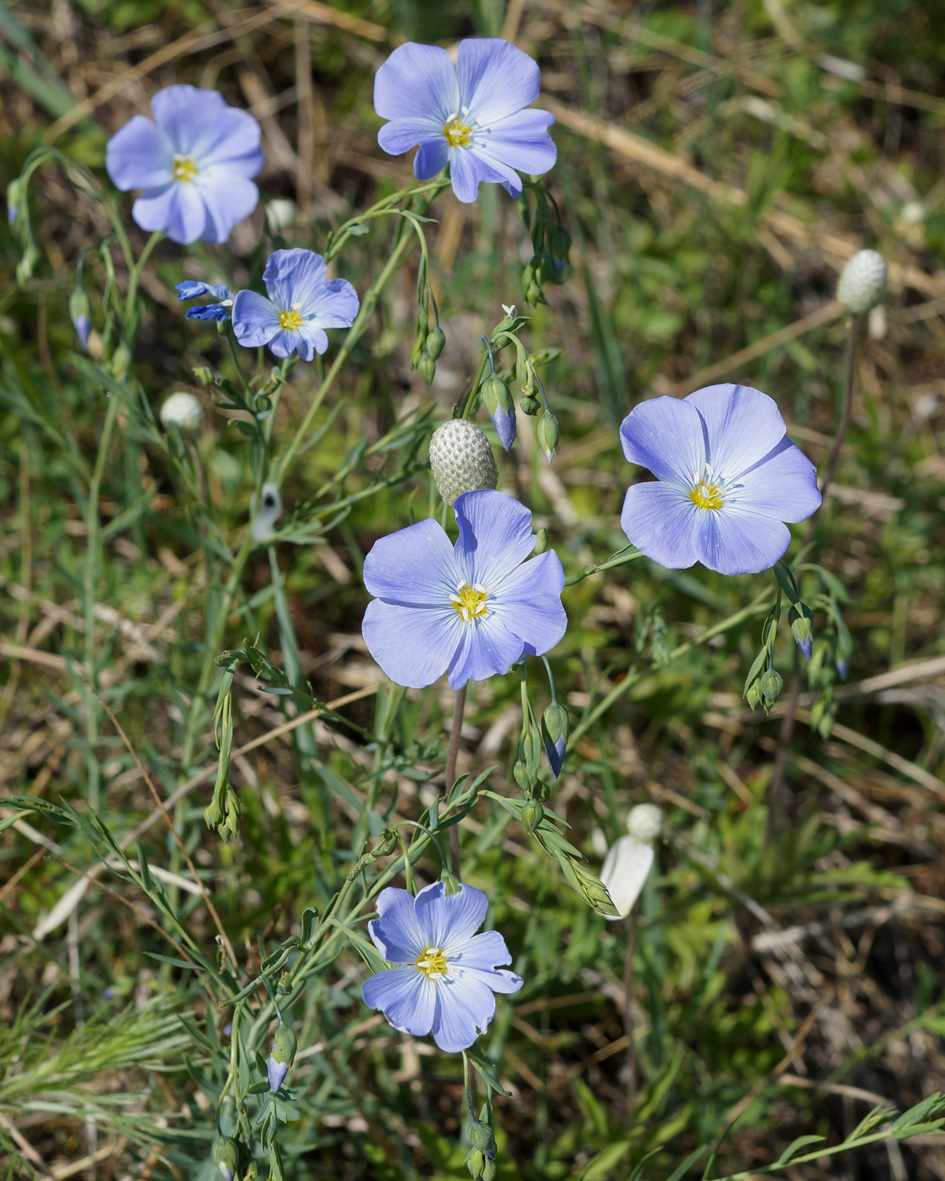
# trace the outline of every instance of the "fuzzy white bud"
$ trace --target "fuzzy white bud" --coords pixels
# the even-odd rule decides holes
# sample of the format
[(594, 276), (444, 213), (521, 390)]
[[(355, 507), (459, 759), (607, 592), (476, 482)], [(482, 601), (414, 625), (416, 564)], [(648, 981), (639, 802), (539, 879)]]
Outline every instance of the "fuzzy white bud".
[(251, 537), (256, 542), (267, 542), (274, 536), (276, 524), (283, 511), (283, 507), (277, 484), (270, 482), (265, 482), (259, 492), (258, 504), (254, 501), (251, 523)]
[(198, 399), (191, 393), (180, 391), (172, 394), (165, 400), (160, 409), (160, 418), (166, 429), (176, 428), (183, 435), (193, 436), (198, 433), (202, 425), (204, 415), (202, 407)]
[(883, 299), (886, 289), (888, 270), (885, 260), (879, 252), (872, 250), (861, 250), (848, 260), (840, 276), (837, 289), (837, 298), (851, 313), (858, 314), (866, 312), (877, 306)]
[(662, 828), (662, 814), (657, 806), (650, 804), (642, 804), (633, 807), (628, 814), (626, 824), (628, 833), (639, 841), (651, 842), (658, 836)]
[(430, 460), (435, 482), (440, 495), (447, 504), (452, 505), (456, 498), (467, 491), (486, 489), (496, 490), (498, 483), (498, 471), (489, 441), (479, 426), (467, 420), (456, 419), (446, 422), (434, 431), (430, 443)]

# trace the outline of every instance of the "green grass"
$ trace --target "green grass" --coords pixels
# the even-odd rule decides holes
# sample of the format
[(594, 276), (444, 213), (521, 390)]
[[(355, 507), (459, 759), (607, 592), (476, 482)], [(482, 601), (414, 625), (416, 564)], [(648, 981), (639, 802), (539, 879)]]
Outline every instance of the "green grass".
[[(217, 1132), (252, 1138), (261, 1177), (468, 1177), (463, 1060), (395, 1032), (359, 998), (373, 952), (363, 927), (380, 884), (405, 885), (393, 824), (436, 820), (453, 700), (444, 683), (422, 693), (391, 688), (364, 649), (362, 559), (377, 538), (442, 509), (425, 466), (429, 435), (474, 377), (482, 344), (510, 302), (532, 318), (523, 330), (562, 430), (550, 468), (520, 413), (520, 443), (500, 463), (500, 487), (528, 503), (571, 575), (620, 551), (619, 511), (633, 471), (621, 455), (615, 428), (639, 399), (739, 379), (776, 397), (793, 438), (823, 471), (839, 423), (848, 322), (830, 303), (844, 258), (863, 245), (881, 250), (892, 265), (888, 297), (867, 322), (856, 364), (852, 424), (807, 553), (803, 589), (814, 608), (815, 659), (801, 670), (797, 719), (787, 744), (781, 726), (796, 659), (785, 616), (773, 652), (786, 692), (769, 717), (741, 697), (778, 589), (772, 574), (727, 579), (698, 567), (673, 573), (640, 559), (567, 588), (568, 631), (549, 661), (573, 731), (564, 771), (547, 798), (585, 862), (549, 852), (516, 818), (520, 685), (515, 673), (470, 686), (458, 766), (463, 879), (486, 890), (525, 987), (506, 999), (479, 1045), (507, 1096), (493, 1094), (499, 1180), (723, 1177), (773, 1166), (798, 1136), (817, 1136), (780, 1163), (789, 1177), (941, 1177), (940, 1108), (914, 1112), (901, 1140), (859, 1123), (879, 1105), (903, 1111), (943, 1089), (942, 855), (945, 430), (941, 360), (945, 331), (942, 38), (932, 8), (906, 4), (624, 6), (362, 3), (296, 13), (195, 3), (48, 6), (27, 0), (0, 12), (0, 172), (12, 179), (41, 142), (56, 151), (30, 179), (31, 269), (24, 223), (0, 227), (0, 771), (11, 805), (0, 810), (0, 1138), (8, 1176), (210, 1178)], [(147, 242), (103, 170), (104, 143), (160, 87), (179, 80), (214, 87), (261, 118), (268, 161), (261, 191), (299, 203), (286, 243), (324, 251), (328, 234), (409, 182), (410, 164), (377, 149), (372, 74), (400, 38), (449, 41), (504, 32), (538, 58), (560, 157), (546, 180), (573, 241), (570, 266), (544, 306), (525, 309), (520, 282), (532, 249), (518, 207), (502, 190), (484, 189), (472, 208), (438, 195), (422, 228), (446, 346), (430, 386), (408, 365), (416, 328), (417, 248), (390, 275), (286, 473), (278, 544), (240, 550), (263, 452), (287, 453), (345, 339), (336, 332), (325, 360), (288, 370), (275, 416), (257, 437), (200, 370), (239, 382), (224, 336), (183, 316), (172, 287), (184, 276), (257, 285), (268, 251), (260, 211), (223, 246), (157, 244), (131, 301), (119, 226), (135, 259)], [(580, 891), (637, 802), (661, 807), (666, 829), (634, 920), (606, 924)], [(365, 296), (396, 248), (393, 217), (344, 242), (335, 266)], [(277, 1001), (299, 1038), (288, 1103), (261, 1092)], [(173, 389), (196, 392), (207, 418), (193, 446), (161, 430), (156, 411)], [(78, 352), (67, 309), (80, 259), (95, 324), (88, 355)], [(216, 784), (239, 797), (238, 831), (227, 843), (203, 821)], [(229, 779), (219, 779), (213, 720), (228, 651)], [(415, 835), (413, 874), (424, 885), (441, 871), (433, 841)], [(850, 639), (847, 680), (835, 677), (837, 599)], [(550, 699), (543, 668), (531, 660), (527, 688), (537, 717)], [(121, 336), (135, 340), (126, 377), (115, 377)], [(477, 1115), (490, 1085), (473, 1069)], [(310, 60), (314, 106), (299, 113), (307, 75)], [(866, 1138), (856, 1154), (817, 1155)], [(797, 574), (802, 525), (788, 554)], [(785, 786), (771, 800), (780, 754)]]

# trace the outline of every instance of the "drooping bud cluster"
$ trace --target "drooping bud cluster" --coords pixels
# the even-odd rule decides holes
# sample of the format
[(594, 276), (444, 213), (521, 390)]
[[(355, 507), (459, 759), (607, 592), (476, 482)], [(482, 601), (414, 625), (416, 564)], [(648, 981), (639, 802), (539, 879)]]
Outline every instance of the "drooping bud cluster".
[(885, 295), (888, 273), (887, 263), (878, 251), (866, 249), (858, 252), (850, 258), (844, 267), (837, 286), (837, 299), (851, 312), (855, 314), (864, 313), (879, 305)]
[(437, 489), (445, 502), (451, 506), (459, 495), (469, 491), (485, 489), (496, 490), (498, 483), (498, 471), (489, 441), (480, 427), (471, 421), (456, 419), (442, 424), (432, 435), (430, 445), (430, 462)]

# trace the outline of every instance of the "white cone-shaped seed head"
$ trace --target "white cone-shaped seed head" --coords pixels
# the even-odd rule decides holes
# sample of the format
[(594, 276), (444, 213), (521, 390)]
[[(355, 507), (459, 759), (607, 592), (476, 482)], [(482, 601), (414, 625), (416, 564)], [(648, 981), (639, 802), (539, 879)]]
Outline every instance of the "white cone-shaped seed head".
[(837, 298), (851, 313), (858, 314), (866, 312), (879, 305), (883, 298), (886, 290), (888, 271), (887, 265), (882, 255), (874, 250), (861, 250), (848, 260), (840, 276), (837, 289)]
[(630, 810), (626, 822), (628, 833), (639, 841), (652, 842), (661, 832), (663, 822), (661, 813), (658, 807), (652, 804), (642, 804), (634, 807)]
[(196, 435), (200, 430), (203, 420), (203, 409), (198, 399), (191, 393), (180, 391), (171, 394), (163, 403), (159, 412), (161, 420), (166, 429), (176, 428), (184, 435)]
[(430, 463), (437, 488), (445, 503), (452, 505), (456, 498), (465, 492), (484, 489), (495, 490), (498, 484), (498, 471), (489, 441), (479, 426), (467, 420), (456, 419), (443, 424), (434, 431), (430, 443)]

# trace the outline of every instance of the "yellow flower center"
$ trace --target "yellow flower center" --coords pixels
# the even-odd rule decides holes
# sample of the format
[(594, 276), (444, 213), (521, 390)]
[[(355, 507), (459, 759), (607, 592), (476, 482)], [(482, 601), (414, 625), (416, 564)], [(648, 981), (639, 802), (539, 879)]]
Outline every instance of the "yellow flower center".
[(694, 504), (699, 508), (712, 510), (719, 509), (723, 506), (723, 492), (718, 484), (701, 481), (692, 488), (688, 495)]
[(199, 174), (199, 169), (192, 157), (179, 156), (175, 156), (172, 171), (173, 178), (177, 181), (188, 183), (193, 182)]
[(445, 950), (431, 947), (425, 949), (416, 961), (416, 966), (428, 979), (435, 980), (445, 975), (447, 971), (447, 962)]
[(473, 133), (473, 127), (462, 121), (459, 116), (455, 115), (450, 117), (443, 129), (448, 142), (451, 147), (462, 146), (468, 146)]
[(291, 331), (298, 331), (303, 325), (303, 318), (299, 312), (294, 309), (279, 312), (279, 319), (280, 325), (283, 329)]
[(473, 619), (478, 618), (487, 614), (486, 600), (488, 596), (486, 590), (478, 583), (471, 586), (467, 583), (460, 583), (457, 587), (457, 593), (450, 596), (450, 600), (458, 614), (468, 623)]

